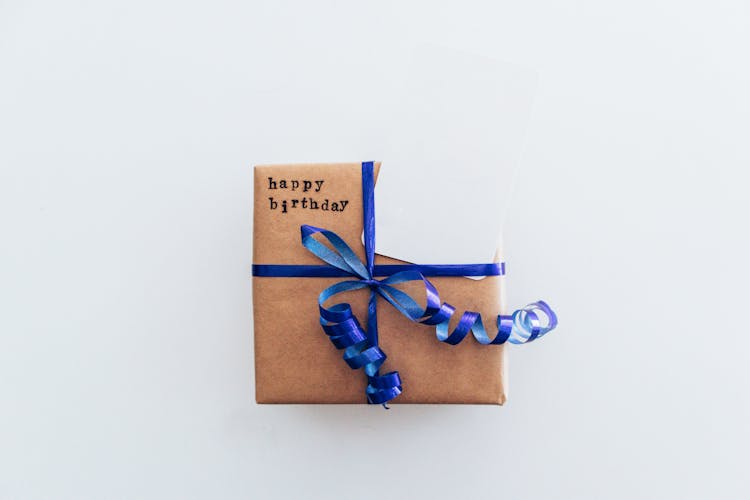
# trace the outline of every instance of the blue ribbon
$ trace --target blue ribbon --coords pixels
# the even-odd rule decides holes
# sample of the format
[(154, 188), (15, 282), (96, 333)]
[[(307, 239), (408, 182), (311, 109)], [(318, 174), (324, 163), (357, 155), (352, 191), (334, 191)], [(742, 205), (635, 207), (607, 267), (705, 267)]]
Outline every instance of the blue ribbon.
[[(430, 265), (403, 264), (383, 265), (374, 265), (373, 276), (390, 276), (398, 272), (406, 270), (415, 270), (427, 277), (497, 276), (506, 274), (504, 263), (487, 263), (485, 264)], [(346, 277), (352, 275), (346, 271), (326, 265), (269, 265), (257, 264), (252, 266), (252, 275), (258, 277)]]
[[(487, 276), (504, 274), (504, 265), (495, 263), (460, 265), (374, 265), (375, 245), (374, 162), (362, 162), (362, 184), (364, 208), (364, 237), (366, 262), (362, 262), (350, 247), (334, 232), (308, 225), (301, 226), (302, 245), (328, 265), (324, 266), (302, 265), (253, 265), (253, 275), (269, 277), (351, 277), (355, 279), (342, 281), (327, 288), (319, 295), (320, 324), (336, 348), (344, 350), (343, 358), (352, 369), (363, 369), (368, 379), (366, 394), (368, 404), (384, 404), (402, 393), (402, 381), (397, 371), (380, 374), (380, 368), (386, 360), (386, 355), (379, 346), (377, 322), (377, 297), (383, 298), (411, 321), (435, 326), (437, 340), (453, 345), (460, 343), (471, 332), (479, 343), (485, 345), (506, 343), (523, 344), (540, 338), (557, 326), (557, 316), (544, 301), (537, 301), (509, 315), (498, 315), (496, 323), (498, 330), (494, 337), (489, 337), (479, 312), (465, 311), (453, 331), (449, 333), (449, 323), (456, 311), (455, 307), (441, 301), (437, 289), (425, 276)], [(363, 329), (348, 303), (338, 303), (328, 307), (323, 304), (338, 294), (364, 288), (371, 289), (368, 307), (367, 330)], [(409, 282), (419, 282), (424, 289), (426, 298), (424, 308), (409, 295), (394, 286)], [(382, 281), (374, 278), (379, 276), (387, 276)]]

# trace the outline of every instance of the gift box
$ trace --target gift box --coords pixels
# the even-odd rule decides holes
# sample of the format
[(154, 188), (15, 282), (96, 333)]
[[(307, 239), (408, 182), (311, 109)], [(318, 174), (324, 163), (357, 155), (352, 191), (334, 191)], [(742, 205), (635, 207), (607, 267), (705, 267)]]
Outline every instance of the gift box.
[[(481, 279), (469, 279), (450, 266), (416, 266), (377, 254), (371, 259), (367, 254), (367, 235), (375, 230), (367, 224), (373, 213), (372, 187), (381, 163), (359, 163), (276, 165), (255, 166), (254, 172), (253, 297), (256, 397), (258, 403), (397, 403), (446, 403), (501, 404), (506, 400), (505, 343), (485, 345), (450, 331), (475, 318), (460, 314), (468, 310), (487, 318), (504, 318), (505, 339), (512, 338), (511, 324), (528, 327), (524, 341), (543, 335), (547, 330), (539, 327), (537, 314), (531, 310), (512, 316), (503, 315), (503, 266), (497, 262), (484, 265), (491, 270)], [(415, 302), (427, 303), (429, 319), (420, 323), (408, 296)], [(439, 303), (454, 304), (457, 313), (450, 315), (451, 306), (429, 306), (432, 290), (439, 291)], [(339, 305), (326, 310), (328, 302)]]

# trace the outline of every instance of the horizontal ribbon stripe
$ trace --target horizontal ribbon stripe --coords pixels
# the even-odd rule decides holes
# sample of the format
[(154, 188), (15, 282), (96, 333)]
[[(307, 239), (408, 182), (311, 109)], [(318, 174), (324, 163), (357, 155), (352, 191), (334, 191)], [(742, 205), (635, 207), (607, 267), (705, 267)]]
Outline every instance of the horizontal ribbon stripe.
[[(469, 276), (473, 277), (488, 276), (499, 276), (505, 274), (505, 263), (487, 263), (485, 264), (426, 265), (408, 264), (374, 265), (373, 276), (378, 277), (390, 276), (400, 272), (409, 270), (416, 271), (427, 277), (454, 277)], [(252, 275), (256, 277), (313, 277), (317, 278), (326, 277), (347, 277), (351, 275), (346, 271), (325, 265), (277, 265), (255, 264), (252, 268)]]

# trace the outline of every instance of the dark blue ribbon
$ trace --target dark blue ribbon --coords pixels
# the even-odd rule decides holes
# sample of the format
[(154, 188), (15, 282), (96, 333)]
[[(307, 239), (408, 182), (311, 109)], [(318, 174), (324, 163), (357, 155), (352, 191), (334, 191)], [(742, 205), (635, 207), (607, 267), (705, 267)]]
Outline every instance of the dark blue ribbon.
[[(380, 369), (387, 356), (379, 347), (377, 323), (377, 297), (381, 297), (412, 321), (435, 326), (437, 340), (453, 345), (458, 344), (471, 332), (479, 344), (526, 343), (542, 337), (557, 326), (557, 316), (544, 301), (535, 302), (509, 315), (498, 315), (496, 324), (499, 332), (492, 338), (488, 335), (479, 312), (465, 311), (453, 331), (449, 333), (449, 323), (456, 310), (452, 305), (441, 302), (438, 291), (425, 276), (487, 276), (504, 274), (504, 265), (495, 263), (459, 265), (374, 265), (375, 245), (374, 162), (362, 162), (362, 184), (364, 208), (364, 236), (366, 263), (362, 262), (348, 245), (336, 233), (308, 225), (301, 226), (302, 245), (329, 266), (301, 265), (253, 265), (253, 275), (269, 277), (351, 277), (355, 279), (339, 282), (325, 289), (319, 296), (320, 321), (324, 331), (337, 349), (344, 349), (343, 358), (352, 369), (363, 369), (368, 379), (366, 393), (368, 404), (384, 404), (402, 393), (401, 379), (397, 371), (381, 374)], [(327, 307), (323, 304), (338, 294), (364, 288), (371, 289), (368, 307), (367, 330), (363, 329), (348, 303), (340, 303)], [(421, 282), (425, 292), (426, 302), (424, 308), (408, 294), (394, 286), (408, 282)], [(378, 276), (388, 276), (382, 280), (374, 279)], [(328, 245), (318, 240), (319, 235)]]
[[(425, 277), (497, 276), (506, 274), (504, 263), (489, 263), (485, 264), (430, 265), (403, 264), (383, 265), (374, 265), (373, 277), (390, 276), (399, 272), (407, 270), (419, 271)], [(352, 275), (346, 271), (326, 265), (269, 265), (257, 264), (252, 266), (252, 275), (258, 277), (346, 277)]]

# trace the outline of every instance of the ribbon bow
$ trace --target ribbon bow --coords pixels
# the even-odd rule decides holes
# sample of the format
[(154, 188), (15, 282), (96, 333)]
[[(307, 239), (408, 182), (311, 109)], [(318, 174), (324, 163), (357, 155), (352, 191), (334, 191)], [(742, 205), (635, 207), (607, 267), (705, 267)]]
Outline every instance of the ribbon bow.
[[(374, 170), (373, 162), (363, 162), (362, 167), (362, 182), (364, 209), (364, 236), (366, 263), (361, 261), (345, 241), (332, 231), (308, 225), (301, 226), (302, 245), (329, 266), (303, 266), (253, 265), (254, 276), (336, 276), (354, 278), (339, 282), (325, 289), (318, 297), (321, 326), (335, 347), (344, 350), (343, 358), (352, 369), (363, 369), (368, 379), (366, 395), (369, 404), (384, 404), (402, 393), (401, 379), (397, 371), (381, 374), (380, 369), (387, 357), (378, 344), (377, 317), (377, 300), (380, 296), (411, 321), (435, 326), (437, 340), (453, 345), (458, 344), (471, 332), (476, 340), (484, 345), (505, 343), (523, 344), (540, 338), (557, 326), (557, 316), (544, 301), (537, 301), (509, 315), (497, 315), (497, 334), (492, 338), (487, 334), (480, 313), (470, 311), (464, 312), (453, 331), (449, 332), (450, 319), (456, 312), (456, 308), (441, 301), (437, 288), (424, 276), (486, 276), (504, 274), (503, 264), (435, 265), (375, 265)], [(348, 303), (341, 302), (330, 306), (323, 305), (330, 299), (339, 294), (365, 288), (371, 289), (368, 307), (367, 330), (363, 329)], [(407, 293), (395, 287), (406, 282), (419, 282), (425, 293), (425, 306), (421, 305)], [(319, 240), (317, 236), (322, 237), (330, 246)], [(375, 276), (388, 276), (380, 281)]]

